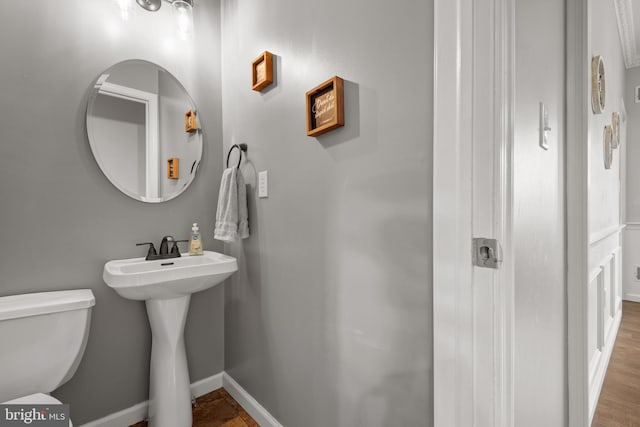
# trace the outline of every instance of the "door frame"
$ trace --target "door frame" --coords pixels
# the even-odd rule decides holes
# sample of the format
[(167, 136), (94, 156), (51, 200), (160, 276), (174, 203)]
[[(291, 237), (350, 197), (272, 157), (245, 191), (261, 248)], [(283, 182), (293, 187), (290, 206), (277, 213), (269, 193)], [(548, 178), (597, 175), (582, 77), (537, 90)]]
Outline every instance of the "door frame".
[[(159, 118), (159, 98), (158, 94), (104, 81), (109, 76), (104, 74), (96, 85), (99, 94), (138, 103), (143, 105), (145, 109), (145, 167), (146, 171), (145, 178), (145, 195), (141, 197), (143, 201), (154, 202), (161, 201), (159, 182), (160, 173)], [(125, 190), (121, 190), (133, 198), (137, 198), (137, 194), (131, 194)], [(114, 179), (105, 172), (105, 173), (113, 183)], [(96, 150), (93, 152), (100, 152)]]
[[(490, 411), (496, 427), (510, 427), (514, 425), (514, 262), (512, 245), (513, 179), (512, 175), (514, 122), (515, 0), (434, 0), (434, 98), (433, 181), (433, 255), (434, 425), (440, 427), (462, 427), (481, 425), (477, 410)], [(494, 205), (495, 235), (478, 237), (494, 237), (502, 243), (503, 263), (495, 277), (493, 299), (494, 303), (493, 358), (495, 374), (493, 408), (476, 408), (474, 392), (472, 353), (478, 344), (473, 342), (473, 322), (469, 321), (472, 308), (473, 289), (470, 285), (471, 276), (464, 273), (471, 271), (471, 234), (472, 204), (470, 180), (471, 152), (474, 135), (474, 121), (483, 119), (492, 122), (494, 147)], [(493, 82), (474, 82), (494, 85), (493, 109), (483, 117), (479, 117), (471, 102), (474, 79), (473, 66), (480, 61), (494, 70)], [(474, 37), (473, 23), (483, 7), (490, 7), (494, 22), (491, 40), (479, 40)], [(483, 49), (482, 45), (491, 45), (491, 49)]]
[(590, 13), (590, 0), (567, 0), (566, 61), (567, 104), (566, 113), (566, 179), (567, 285), (568, 359), (567, 363), (568, 383), (569, 427), (584, 427), (589, 425), (590, 417), (589, 411), (588, 352), (587, 336), (588, 332), (588, 292), (586, 284), (589, 283), (588, 260), (589, 247), (588, 174), (590, 135), (590, 39), (589, 31)]

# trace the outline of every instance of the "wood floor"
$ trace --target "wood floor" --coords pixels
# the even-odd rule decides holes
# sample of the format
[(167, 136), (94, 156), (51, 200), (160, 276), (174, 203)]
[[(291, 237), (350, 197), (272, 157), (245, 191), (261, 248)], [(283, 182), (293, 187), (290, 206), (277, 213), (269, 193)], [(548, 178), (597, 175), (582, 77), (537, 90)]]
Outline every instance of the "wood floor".
[[(193, 427), (260, 427), (233, 398), (222, 388), (221, 388), (198, 398), (193, 409)], [(142, 421), (129, 427), (147, 427), (146, 421)]]
[(640, 303), (623, 301), (622, 321), (606, 375), (592, 424), (592, 427), (640, 427)]

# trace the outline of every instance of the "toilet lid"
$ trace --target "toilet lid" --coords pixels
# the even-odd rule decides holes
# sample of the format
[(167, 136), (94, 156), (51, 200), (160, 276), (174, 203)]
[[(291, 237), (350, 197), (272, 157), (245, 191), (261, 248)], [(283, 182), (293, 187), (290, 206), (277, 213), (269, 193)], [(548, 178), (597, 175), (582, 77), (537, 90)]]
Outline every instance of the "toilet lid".
[[(50, 395), (42, 393), (38, 393), (3, 402), (5, 404), (39, 404), (43, 405), (50, 404), (61, 404), (61, 402)], [(71, 420), (69, 420), (69, 426), (73, 427)]]

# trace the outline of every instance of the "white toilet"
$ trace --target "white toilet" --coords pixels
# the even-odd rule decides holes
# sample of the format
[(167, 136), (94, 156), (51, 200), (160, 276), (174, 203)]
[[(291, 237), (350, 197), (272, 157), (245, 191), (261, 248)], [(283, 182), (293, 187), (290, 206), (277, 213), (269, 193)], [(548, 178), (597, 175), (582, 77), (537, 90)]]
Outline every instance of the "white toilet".
[(62, 403), (48, 394), (69, 380), (75, 373), (85, 350), (90, 326), (91, 310), (95, 303), (95, 297), (90, 289), (47, 292), (0, 297), (0, 379), (0, 402), (15, 404), (58, 404)]

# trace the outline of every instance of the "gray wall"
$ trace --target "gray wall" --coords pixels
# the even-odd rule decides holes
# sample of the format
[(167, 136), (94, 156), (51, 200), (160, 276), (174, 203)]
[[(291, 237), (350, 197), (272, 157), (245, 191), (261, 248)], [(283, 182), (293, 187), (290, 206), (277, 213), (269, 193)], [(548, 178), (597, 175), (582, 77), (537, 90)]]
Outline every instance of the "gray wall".
[[(71, 405), (74, 422), (82, 423), (147, 400), (150, 333), (143, 302), (126, 301), (102, 283), (102, 268), (106, 260), (144, 255), (144, 249), (134, 247), (135, 242), (158, 241), (166, 233), (187, 239), (192, 221), (201, 222), (207, 249), (222, 250), (211, 238), (222, 160), (219, 5), (216, 1), (199, 2), (194, 41), (183, 42), (176, 38), (169, 6), (154, 15), (137, 9), (129, 22), (122, 23), (116, 3), (111, 0), (71, 0), (62, 5), (57, 2), (4, 2), (0, 30), (0, 112), (0, 234), (4, 240), (0, 248), (0, 295), (90, 287), (97, 296), (87, 350), (76, 375), (54, 395)], [(198, 179), (182, 196), (163, 204), (143, 204), (124, 195), (109, 183), (95, 163), (86, 137), (85, 110), (90, 87), (97, 76), (112, 64), (130, 58), (147, 59), (166, 68), (182, 81), (195, 100), (206, 131), (204, 157)], [(200, 293), (193, 298), (185, 336), (192, 382), (223, 370), (223, 287)]]
[[(593, 0), (590, 4), (591, 11), (590, 34), (591, 56), (602, 55), (605, 66), (606, 87), (605, 108), (601, 114), (592, 114), (590, 124), (591, 139), (589, 149), (589, 226), (591, 235), (607, 230), (620, 224), (620, 166), (621, 150), (613, 150), (613, 161), (610, 169), (605, 169), (604, 164), (603, 133), (605, 125), (610, 125), (612, 121), (612, 113), (622, 111), (624, 101), (625, 77), (626, 73), (618, 30), (617, 19), (614, 3), (610, 0)], [(600, 262), (603, 258), (596, 258), (596, 263)], [(592, 265), (592, 269), (600, 265)]]
[(625, 70), (625, 77), (626, 81), (623, 97), (627, 113), (626, 120), (623, 124), (623, 131), (626, 126), (626, 134), (621, 143), (621, 152), (625, 152), (626, 156), (623, 160), (626, 164), (626, 173), (622, 175), (623, 183), (623, 193), (626, 197), (626, 215), (624, 219), (627, 224), (623, 232), (623, 262), (622, 266), (623, 288), (623, 298), (633, 301), (640, 301), (640, 282), (636, 277), (636, 266), (640, 266), (640, 170), (638, 166), (640, 158), (640, 103), (636, 103), (634, 94), (636, 86), (640, 86), (640, 66)]
[[(225, 370), (284, 425), (317, 427), (392, 426), (430, 426), (432, 417), (432, 299), (431, 266), (433, 2), (417, 0), (395, 3), (382, 0), (329, 0), (324, 2), (279, 0), (245, 2), (226, 0), (222, 1), (224, 147), (247, 142), (249, 162), (241, 168), (251, 188), (249, 195), (251, 237), (240, 244), (228, 244), (227, 251), (240, 259), (240, 271), (227, 283), (225, 293)], [(305, 135), (305, 92), (334, 75), (345, 78), (346, 127), (313, 139)], [(262, 93), (251, 91), (250, 62), (265, 49), (275, 54), (276, 82)], [(255, 193), (256, 175), (260, 170), (269, 170), (269, 199), (258, 199)]]
[[(564, 149), (565, 69), (565, 2), (554, 0), (516, 0), (516, 72), (514, 166), (514, 247), (516, 259), (515, 272), (515, 425), (519, 427), (562, 426), (568, 423), (566, 352), (567, 343), (565, 257)], [(541, 100), (548, 107), (550, 120), (549, 151), (544, 151), (538, 145), (538, 104)]]
[(640, 67), (636, 67), (626, 70), (626, 85), (623, 98), (627, 112), (626, 129), (626, 139), (622, 142), (626, 144), (626, 201), (626, 221), (632, 223), (640, 223), (640, 169), (638, 165), (640, 157), (640, 103), (636, 103), (634, 96), (635, 87), (640, 86)]

